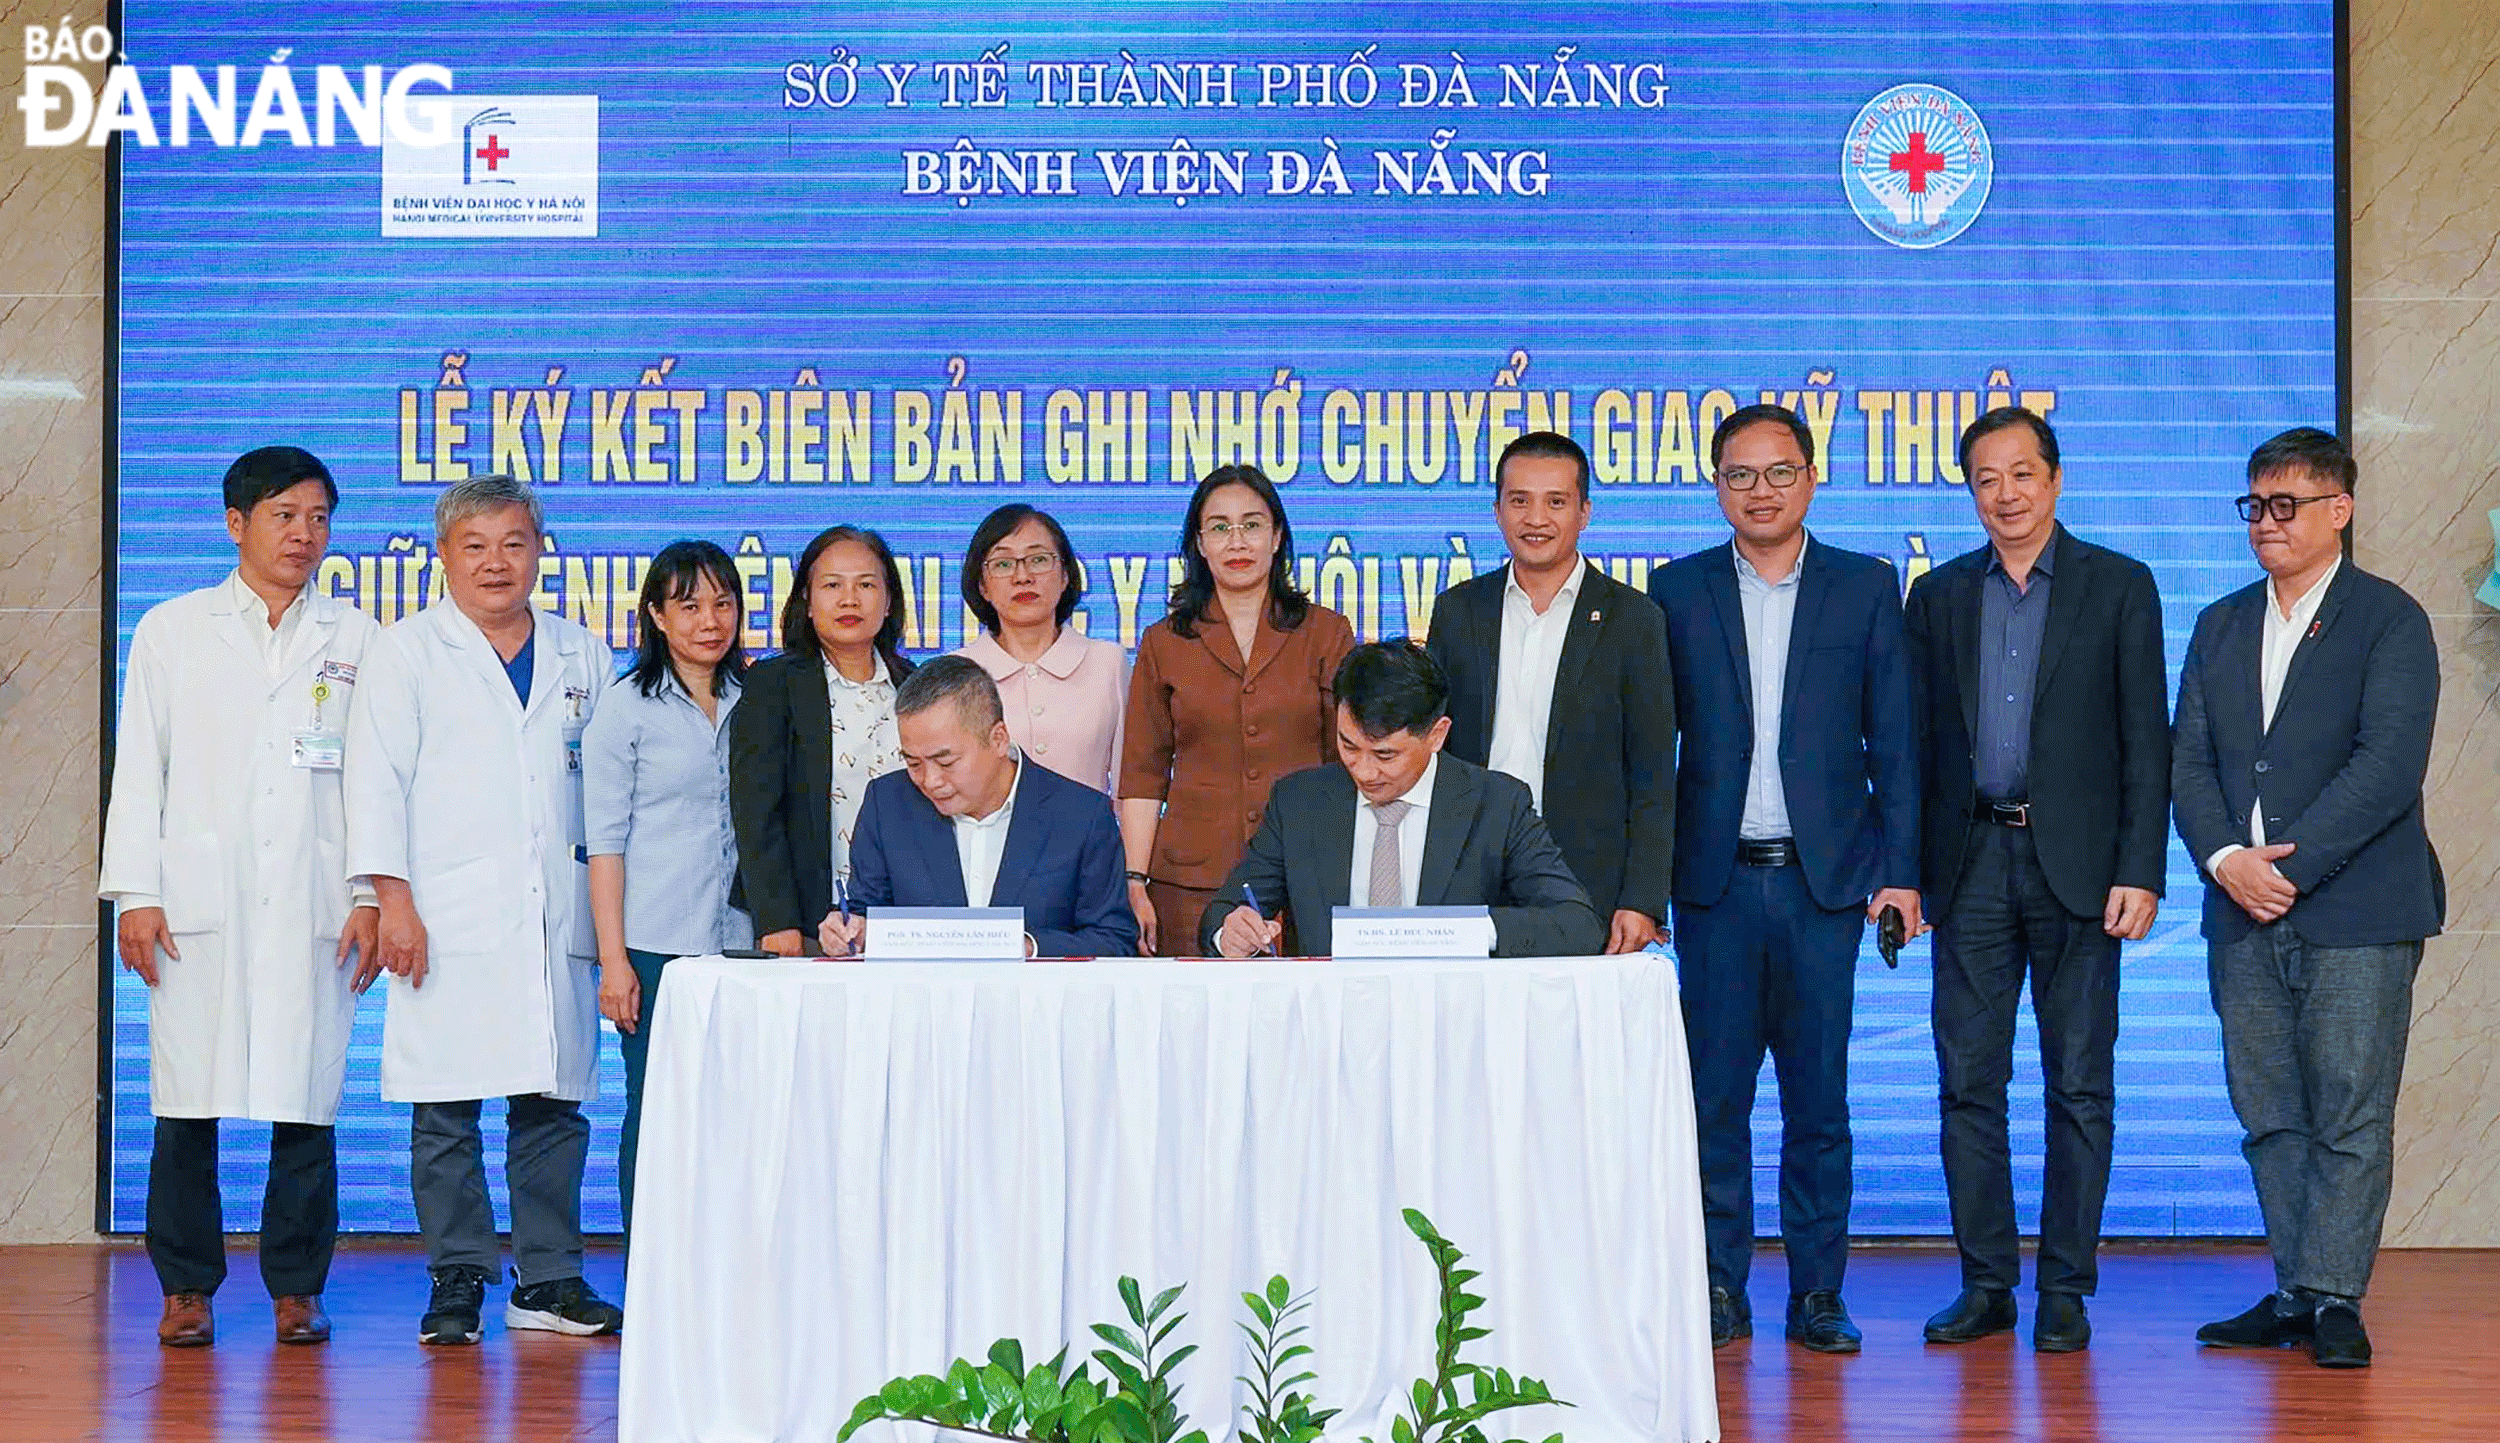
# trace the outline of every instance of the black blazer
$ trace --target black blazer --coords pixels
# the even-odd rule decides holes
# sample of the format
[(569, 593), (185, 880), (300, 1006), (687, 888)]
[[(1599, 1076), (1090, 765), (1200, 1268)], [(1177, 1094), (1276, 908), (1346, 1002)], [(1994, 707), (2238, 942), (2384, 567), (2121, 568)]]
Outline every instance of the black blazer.
[[(1027, 931), (1042, 957), (1128, 957), (1136, 954), (1140, 931), (1128, 901), (1121, 840), (1110, 800), (1099, 791), (1051, 771), (1028, 755), (1023, 759), (989, 905), (1022, 907)], [(850, 901), (861, 913), (881, 906), (964, 907), (967, 903), (954, 824), (940, 813), (904, 772), (890, 772), (869, 783), (853, 838)]]
[[(2439, 933), (2444, 921), (2444, 878), (2423, 821), (2422, 801), (2439, 686), (2436, 647), (2428, 617), (2404, 590), (2345, 561), (2332, 578), (2310, 628), (2296, 646), (2270, 729), (2262, 717), (2262, 640), (2267, 588), (2263, 580), (2217, 601), (2201, 614), (2182, 673), (2171, 776), (2178, 830), (2198, 865), (2225, 845), (2250, 841), (2250, 808), (2262, 800), (2267, 840), (2296, 846), (2275, 865), (2301, 894), (2282, 921), (2313, 947), (2344, 947), (2415, 941)], [(2255, 925), (2219, 885), (2207, 886), (2202, 932), (2211, 942), (2236, 942)]]
[[(1809, 539), (1797, 564), (1801, 569), (1785, 667), (1779, 761), (1793, 837), (1810, 895), (1825, 910), (1862, 907), (1876, 889), (1917, 887), (1919, 811), (1915, 723), (1895, 569), (1883, 560)], [(1742, 818), (1755, 748), (1752, 674), (1732, 542), (1683, 557), (1650, 575), (1650, 595), (1664, 611), (1682, 723), (1678, 755), (1674, 895), (1685, 906), (1717, 905), (1735, 873)]]
[[(2051, 592), (2033, 693), (2027, 774), (2033, 838), (2042, 870), (2061, 905), (2078, 916), (2100, 917), (2113, 886), (2138, 887), (2159, 895), (2165, 890), (2170, 757), (2162, 615), (2150, 568), (2133, 558), (2083, 541), (2058, 525), (2048, 553)], [(1907, 600), (1906, 627), (1919, 707), (1923, 771), (1922, 892), (1930, 917), (1947, 917), (1963, 870), (1973, 804), (1982, 598), (1992, 551), (1985, 546), (1948, 561), (1914, 583)]]
[[(1640, 592), (1589, 566), (1566, 628), (1555, 679), (1544, 762), (1545, 822), (1602, 919), (1627, 908), (1664, 921), (1671, 882), (1676, 714), (1662, 614)], [(1479, 766), (1487, 765), (1498, 689), (1507, 566), (1442, 592), (1434, 606), (1427, 649), (1449, 677), (1451, 726), (1445, 753)]]
[[(819, 922), (832, 910), (831, 764), (830, 703), (822, 655), (784, 653), (763, 660), (749, 670), (738, 708), (732, 713), (729, 794), (740, 863), (731, 901), (748, 912), (758, 938), (793, 928), (812, 938)], [(900, 657), (889, 659), (888, 678), (898, 685), (914, 666)]]
[[(1601, 952), (1608, 932), (1537, 813), (1525, 784), (1450, 756), (1443, 751), (1427, 818), (1417, 902), (1420, 906), (1488, 905), (1496, 931), (1496, 956), (1583, 956)], [(1210, 955), (1225, 915), (1243, 903), (1245, 883), (1272, 914), (1281, 902), (1305, 951), (1322, 956), (1332, 950), (1332, 908), (1349, 905), (1357, 788), (1343, 766), (1332, 763), (1292, 773), (1276, 783), (1259, 828), (1200, 921), (1199, 944)]]

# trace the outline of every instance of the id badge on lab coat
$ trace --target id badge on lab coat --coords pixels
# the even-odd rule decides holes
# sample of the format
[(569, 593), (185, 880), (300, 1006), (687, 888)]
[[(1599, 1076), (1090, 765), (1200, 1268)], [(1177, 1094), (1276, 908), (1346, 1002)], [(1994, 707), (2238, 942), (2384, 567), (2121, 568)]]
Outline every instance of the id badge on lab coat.
[(344, 737), (340, 733), (310, 729), (292, 733), (291, 763), (295, 768), (335, 772), (342, 770), (344, 757)]

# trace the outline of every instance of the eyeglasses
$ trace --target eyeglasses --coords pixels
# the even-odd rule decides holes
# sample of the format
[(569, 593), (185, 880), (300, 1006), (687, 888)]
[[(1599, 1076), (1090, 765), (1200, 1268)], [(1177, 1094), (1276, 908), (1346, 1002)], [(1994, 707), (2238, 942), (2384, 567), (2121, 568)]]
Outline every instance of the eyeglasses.
[(1259, 542), (1269, 531), (1269, 523), (1263, 518), (1254, 516), (1233, 524), (1219, 520), (1202, 526), (1200, 536), (1205, 543), (1220, 547), (1235, 539), (1250, 543)]
[(1787, 489), (1794, 486), (1800, 478), (1812, 469), (1810, 465), (1780, 463), (1766, 468), (1730, 467), (1715, 472), (1717, 483), (1728, 490), (1740, 492), (1753, 490), (1758, 481), (1768, 481), (1774, 488)]
[(2235, 505), (2243, 521), (2253, 524), (2266, 514), (2279, 523), (2289, 523), (2294, 520), (2300, 507), (2332, 499), (2341, 492), (2331, 492), (2323, 495), (2301, 496), (2280, 493), (2268, 495), (2250, 494), (2236, 498)]
[(1034, 553), (1021, 556), (1000, 555), (989, 558), (984, 564), (984, 569), (991, 578), (1003, 581), (1011, 580), (1021, 574), (1038, 579), (1045, 578), (1059, 571), (1062, 564), (1060, 557), (1054, 553)]

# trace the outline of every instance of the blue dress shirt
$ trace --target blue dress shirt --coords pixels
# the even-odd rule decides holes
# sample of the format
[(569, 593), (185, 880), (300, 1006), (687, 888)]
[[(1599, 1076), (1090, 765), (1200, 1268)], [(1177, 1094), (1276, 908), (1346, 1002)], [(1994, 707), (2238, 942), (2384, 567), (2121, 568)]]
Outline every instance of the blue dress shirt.
[(1982, 580), (1974, 775), (1978, 796), (2018, 802), (2028, 796), (2028, 761), (2032, 711), (2039, 660), (2050, 602), (2052, 545), (2034, 561), (2025, 587), (2018, 589), (1993, 552)]
[(728, 796), (729, 721), (739, 696), (739, 685), (732, 681), (717, 702), (717, 719), (708, 719), (671, 672), (655, 695), (645, 696), (630, 676), (618, 680), (596, 708), (582, 738), (586, 853), (623, 856), (625, 863), (625, 934), (629, 948), (672, 956), (705, 954), (754, 944), (750, 923), (727, 901), (738, 862)]

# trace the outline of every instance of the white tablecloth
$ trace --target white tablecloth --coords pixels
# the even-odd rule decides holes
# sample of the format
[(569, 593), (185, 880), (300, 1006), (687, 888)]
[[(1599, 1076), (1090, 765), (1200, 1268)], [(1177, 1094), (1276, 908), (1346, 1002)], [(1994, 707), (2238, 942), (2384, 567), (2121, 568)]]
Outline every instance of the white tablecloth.
[[(1280, 1271), (1308, 1290), (1320, 1405), (1344, 1408), (1329, 1436), (1386, 1438), (1397, 1395), (1430, 1365), (1434, 1273), (1399, 1209), (1417, 1207), (1469, 1256), (1492, 1334), (1466, 1356), (1543, 1379), (1577, 1407), (1497, 1414), (1493, 1436), (1618, 1443), (1717, 1437), (1689, 1079), (1673, 973), (1662, 956), (1613, 958), (1434, 962), (773, 963), (692, 959), (671, 963), (649, 1058), (620, 1390), (623, 1441), (831, 1439), (858, 1400), (894, 1375), (940, 1372), (1001, 1336), (1021, 1337), (1028, 1361), (1095, 1347), (1088, 1323), (1121, 1320), (1117, 1277), (1134, 1274), (1148, 1293), (1186, 1282), (1182, 1409), (1219, 1441), (1237, 1429), (1247, 1362), (1238, 1296)], [(928, 1432), (878, 1425), (861, 1443)]]

